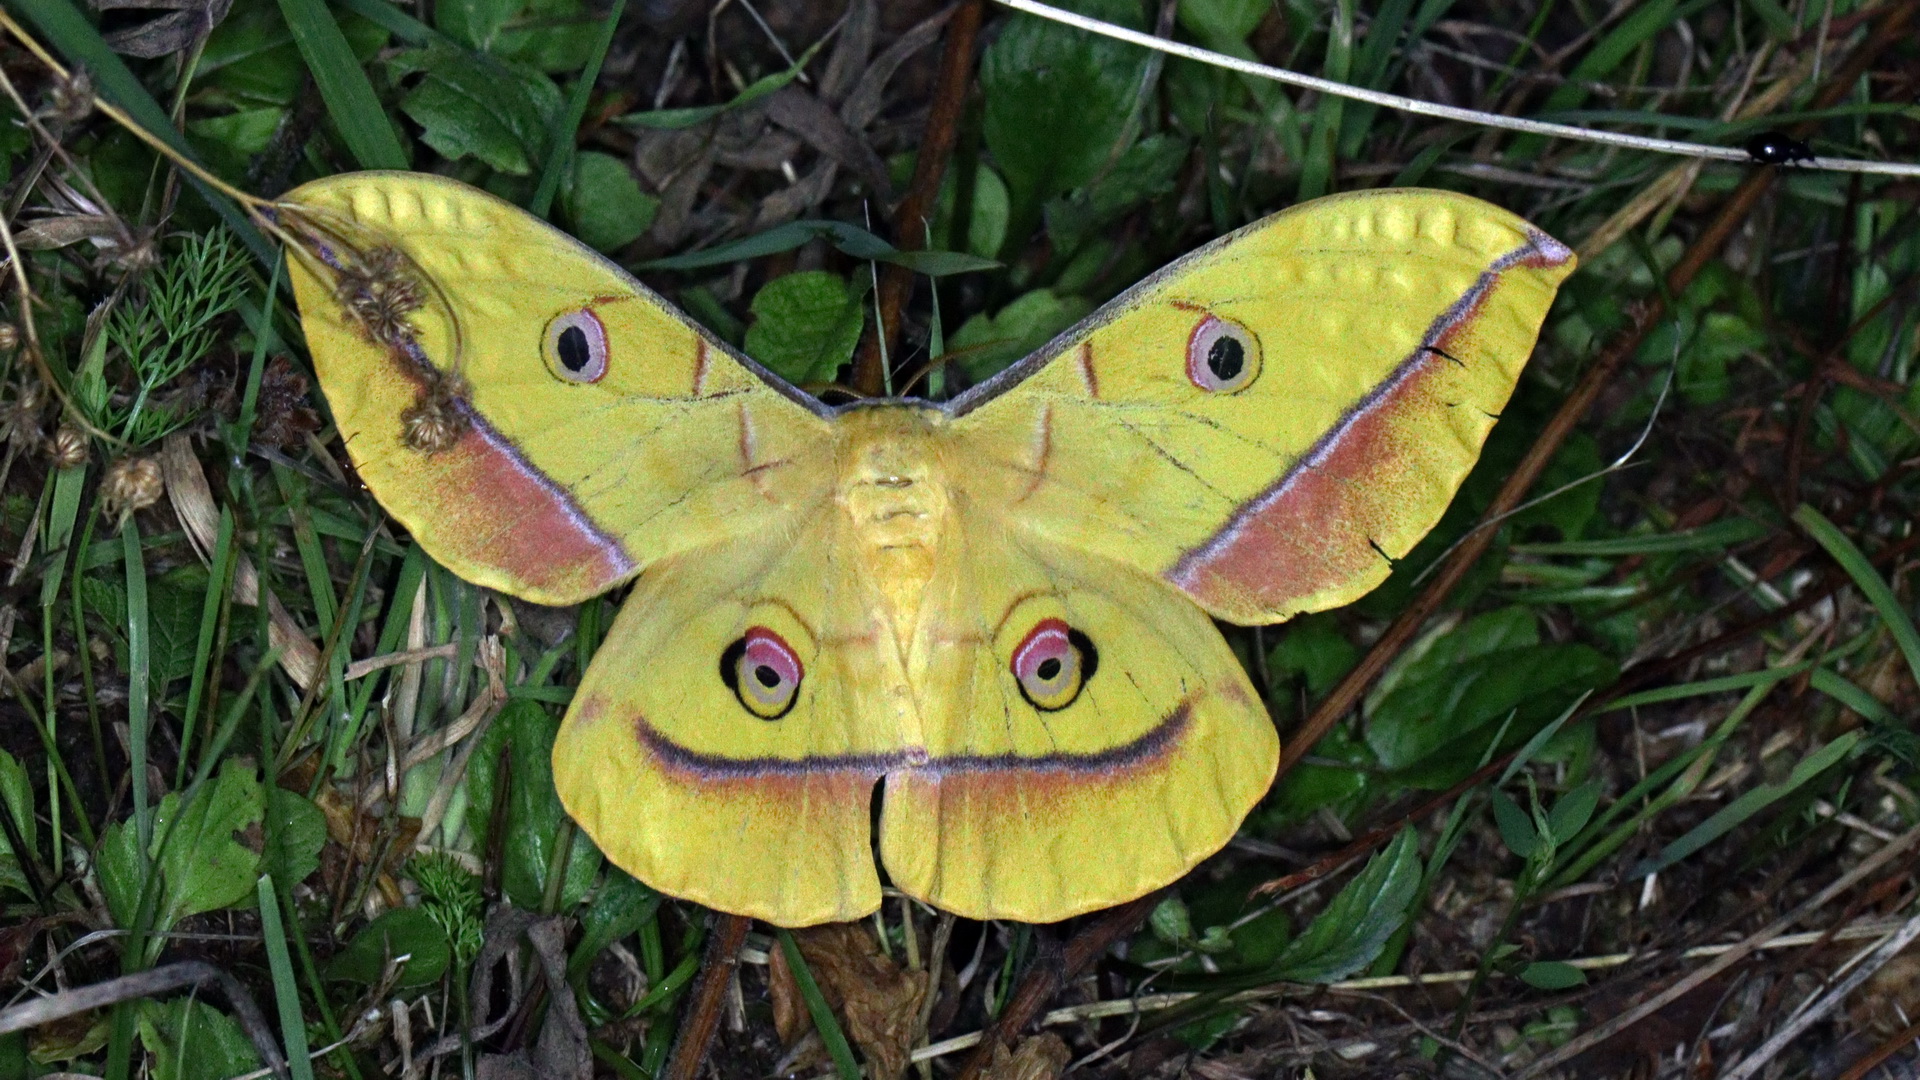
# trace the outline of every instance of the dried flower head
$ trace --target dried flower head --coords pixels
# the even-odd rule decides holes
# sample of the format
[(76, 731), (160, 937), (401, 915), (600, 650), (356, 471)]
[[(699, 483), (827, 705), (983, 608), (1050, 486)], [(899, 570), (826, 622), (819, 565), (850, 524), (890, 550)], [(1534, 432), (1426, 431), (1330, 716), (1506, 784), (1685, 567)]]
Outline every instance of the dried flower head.
[(0, 352), (10, 352), (18, 347), (20, 339), (20, 333), (17, 327), (9, 323), (0, 323)]
[(36, 378), (30, 375), (17, 382), (13, 399), (0, 407), (0, 437), (27, 445), (36, 444), (44, 438), (40, 415), (46, 399), (44, 385)]
[(424, 288), (412, 264), (395, 247), (383, 246), (369, 250), (358, 263), (338, 271), (335, 288), (336, 297), (374, 343), (397, 345), (412, 339), (413, 330), (406, 318), (424, 305)]
[(51, 95), (54, 112), (57, 118), (67, 124), (75, 124), (86, 118), (92, 112), (95, 102), (93, 81), (89, 72), (83, 67), (75, 67), (67, 79), (54, 81)]
[(160, 465), (156, 459), (149, 457), (131, 457), (117, 460), (110, 465), (102, 482), (101, 495), (103, 509), (109, 517), (123, 521), (134, 512), (151, 506), (158, 502), (165, 490)]
[(50, 442), (49, 453), (53, 465), (58, 468), (71, 468), (85, 463), (88, 459), (90, 449), (86, 435), (77, 427), (64, 423), (59, 426)]
[(409, 448), (428, 454), (437, 453), (451, 448), (470, 426), (468, 414), (460, 405), (460, 399), (465, 396), (466, 387), (463, 380), (454, 375), (440, 375), (416, 402), (402, 413), (402, 440)]

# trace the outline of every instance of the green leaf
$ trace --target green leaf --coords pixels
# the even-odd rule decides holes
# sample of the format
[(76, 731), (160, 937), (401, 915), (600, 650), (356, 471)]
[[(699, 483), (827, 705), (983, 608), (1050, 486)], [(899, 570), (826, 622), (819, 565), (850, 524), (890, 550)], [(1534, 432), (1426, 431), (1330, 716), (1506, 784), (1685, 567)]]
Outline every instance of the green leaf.
[(1512, 851), (1523, 858), (1530, 858), (1539, 850), (1541, 838), (1529, 813), (1518, 805), (1516, 801), (1503, 791), (1494, 791), (1492, 798), (1494, 816), (1504, 843)]
[(138, 1003), (137, 1023), (142, 1044), (153, 1057), (152, 1075), (157, 1080), (219, 1080), (252, 1072), (260, 1067), (259, 1056), (240, 1024), (225, 1014), (186, 995), (167, 1002), (143, 1000)]
[(1405, 920), (1420, 881), (1422, 869), (1415, 832), (1404, 829), (1386, 849), (1376, 854), (1358, 876), (1345, 887), (1313, 922), (1283, 950), (1275, 963), (1275, 980), (1329, 984), (1369, 965)]
[(32, 782), (23, 765), (9, 753), (0, 749), (0, 798), (19, 831), (28, 850), (22, 854), (14, 852), (5, 831), (0, 831), (0, 893), (10, 889), (23, 895), (29, 895), (27, 879), (21, 867), (22, 859), (32, 859), (37, 840), (37, 827), (34, 815), (35, 800)]
[(496, 35), (489, 52), (547, 73), (571, 73), (580, 71), (588, 62), (601, 29), (601, 21), (609, 17), (604, 9), (578, 0), (531, 0), (520, 15)]
[(1109, 173), (1067, 197), (1050, 200), (1044, 208), (1049, 235), (1056, 249), (1063, 254), (1074, 252), (1090, 238), (1137, 207), (1173, 190), (1176, 175), (1189, 157), (1188, 141), (1171, 135), (1152, 135), (1127, 150)]
[(437, 983), (446, 971), (451, 955), (445, 929), (421, 908), (395, 908), (382, 913), (358, 933), (325, 966), (325, 975), (330, 981), (352, 982), (370, 986), (378, 984), (389, 958), (409, 956), (396, 983), (399, 988), (413, 988)]
[(643, 191), (627, 164), (620, 159), (604, 153), (585, 151), (575, 155), (569, 180), (562, 197), (562, 206), (576, 237), (598, 250), (610, 251), (623, 247), (645, 233), (652, 223), (660, 201)]
[(498, 793), (494, 789), (494, 776), (501, 753), (509, 755), (510, 783), (501, 885), (510, 902), (527, 910), (540, 910), (555, 842), (571, 833), (571, 850), (564, 873), (561, 901), (568, 906), (578, 903), (591, 886), (602, 860), (598, 850), (580, 830), (561, 827), (568, 821), (554, 788), (550, 760), (558, 722), (536, 701), (512, 698), (503, 708), (470, 761), (468, 779), (472, 808), (468, 819), (482, 848), (488, 841), (487, 832)]
[(1178, 895), (1169, 895), (1156, 905), (1149, 917), (1149, 927), (1157, 938), (1170, 945), (1178, 946), (1193, 939), (1193, 930), (1190, 914), (1186, 905)]
[(559, 90), (546, 75), (489, 57), (436, 43), (425, 48), (399, 53), (390, 62), (397, 72), (421, 72), (426, 77), (402, 99), (401, 109), (422, 126), (422, 139), (444, 157), (454, 161), (470, 156), (512, 177), (530, 175), (548, 141), (548, 125), (558, 116), (562, 102)]
[[(1008, 185), (1012, 208), (1007, 245), (1025, 245), (1044, 201), (1089, 182), (1124, 146), (1120, 146), (1149, 60), (1145, 50), (1027, 15), (1014, 15), (984, 55), (979, 73), (984, 103), (982, 130), (985, 142)], [(1141, 25), (1141, 7), (1132, 0), (1086, 0), (1067, 5), (1102, 20), (1138, 29)]]
[(351, 47), (323, 0), (278, 0), (295, 43), (314, 78), (315, 85), (347, 147), (363, 169), (406, 170), (410, 161)]
[(1341, 630), (1334, 619), (1310, 615), (1295, 619), (1279, 632), (1280, 640), (1268, 653), (1268, 671), (1275, 681), (1299, 679), (1309, 697), (1317, 698), (1324, 694), (1359, 661), (1360, 651)]
[(840, 1076), (845, 1077), (858, 1077), (862, 1074), (848, 1041), (790, 931), (780, 927), (776, 932), (779, 942), (816, 1030), (826, 1046)]
[(1520, 972), (1520, 978), (1531, 986), (1546, 990), (1565, 990), (1587, 983), (1587, 976), (1583, 970), (1565, 962), (1555, 961), (1535, 961)]
[(602, 889), (580, 913), (581, 934), (569, 963), (569, 978), (581, 977), (593, 959), (610, 944), (634, 932), (655, 916), (664, 900), (662, 895), (616, 867), (608, 866)]
[[(262, 820), (262, 790), (252, 766), (230, 757), (213, 780), (194, 791), (188, 800), (176, 791), (163, 796), (153, 818), (152, 868), (160, 877), (153, 930), (164, 931), (186, 916), (238, 905), (251, 894), (261, 857), (238, 841), (236, 835)], [(102, 834), (98, 871), (101, 890), (118, 925), (132, 928), (145, 882), (134, 823), (125, 820), (108, 827)]]
[[(991, 257), (999, 251), (1005, 239), (1010, 209), (1008, 190), (1005, 183), (991, 167), (983, 162), (976, 165), (964, 249), (978, 256)], [(958, 245), (958, 239), (951, 234), (959, 187), (957, 173), (950, 169), (943, 179), (930, 232), (937, 242), (951, 248)]]
[(1588, 646), (1575, 644), (1548, 644), (1499, 649), (1460, 658), (1442, 668), (1424, 664), (1418, 678), (1407, 677), (1378, 703), (1369, 722), (1366, 740), (1385, 768), (1404, 771), (1447, 753), (1434, 763), (1438, 775), (1445, 775), (1465, 758), (1477, 759), (1485, 740), (1476, 736), (1481, 729), (1514, 716), (1506, 738), (1522, 741), (1564, 711), (1580, 694), (1611, 682), (1617, 670), (1612, 661)]
[(1272, 0), (1183, 0), (1178, 9), (1178, 24), (1209, 48), (1217, 50), (1243, 43), (1273, 6)]
[(440, 31), (461, 44), (478, 51), (489, 51), (499, 33), (526, 5), (525, 0), (439, 0), (433, 7), (434, 23)]
[(1091, 301), (1075, 296), (1058, 296), (1046, 289), (1036, 289), (1016, 299), (991, 316), (983, 313), (971, 317), (947, 340), (948, 356), (978, 382), (1025, 356), (1090, 313)]
[(149, 653), (150, 675), (155, 696), (162, 694), (170, 681), (191, 676), (198, 643), (201, 615), (208, 579), (207, 571), (196, 563), (173, 569), (149, 582)]
[(1559, 799), (1548, 813), (1548, 830), (1556, 845), (1564, 845), (1583, 829), (1596, 809), (1601, 789), (1601, 782), (1596, 778), (1568, 792)]
[(832, 382), (840, 366), (850, 360), (865, 323), (861, 295), (837, 274), (825, 271), (805, 271), (782, 276), (765, 283), (749, 306), (756, 319), (746, 332), (745, 351), (787, 380), (797, 384)]
[(268, 843), (262, 855), (262, 869), (290, 887), (301, 882), (318, 868), (320, 852), (327, 838), (325, 815), (313, 802), (302, 795), (276, 785), (267, 792)]

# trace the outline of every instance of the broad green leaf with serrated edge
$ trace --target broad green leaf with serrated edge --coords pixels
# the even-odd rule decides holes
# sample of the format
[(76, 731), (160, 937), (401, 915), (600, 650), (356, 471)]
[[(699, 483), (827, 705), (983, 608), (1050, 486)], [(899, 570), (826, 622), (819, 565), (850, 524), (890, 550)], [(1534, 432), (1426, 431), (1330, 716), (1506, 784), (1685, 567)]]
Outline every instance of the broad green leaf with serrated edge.
[(1405, 920), (1423, 873), (1415, 833), (1404, 829), (1386, 849), (1378, 853), (1309, 926), (1284, 949), (1274, 963), (1275, 980), (1324, 984), (1342, 979), (1370, 964)]
[(840, 275), (825, 271), (802, 271), (768, 281), (750, 303), (755, 319), (745, 335), (746, 352), (791, 382), (802, 384), (832, 381), (839, 367), (850, 359), (865, 323), (860, 297)]
[[(981, 132), (1011, 192), (1013, 230), (1007, 243), (1025, 244), (1043, 201), (1092, 180), (1118, 149), (1148, 60), (1144, 50), (1031, 16), (1015, 15), (982, 58), (980, 78), (985, 105)], [(1133, 0), (1087, 0), (1069, 6), (1103, 20), (1138, 29), (1142, 10)]]
[(401, 102), (401, 109), (423, 127), (422, 139), (451, 161), (472, 156), (501, 172), (517, 176), (529, 174), (547, 144), (549, 124), (562, 105), (559, 90), (544, 74), (488, 57), (439, 44), (398, 54), (390, 61), (398, 73), (420, 71), (426, 76)]
[(633, 241), (650, 228), (660, 201), (643, 191), (627, 164), (618, 158), (600, 152), (584, 151), (574, 155), (569, 181), (562, 191), (562, 206), (574, 233), (581, 241), (601, 251), (612, 251)]
[[(163, 931), (187, 916), (238, 904), (251, 894), (260, 856), (239, 842), (235, 836), (262, 819), (262, 790), (252, 767), (236, 759), (227, 759), (219, 773), (184, 802), (179, 792), (168, 793), (160, 802), (153, 816), (152, 868), (161, 875), (153, 929)], [(124, 820), (111, 826), (102, 833), (98, 869), (100, 886), (116, 922), (124, 928), (133, 924), (144, 882), (133, 822)]]
[(203, 1002), (184, 996), (167, 1001), (142, 1000), (138, 1005), (137, 1023), (142, 1044), (153, 1057), (152, 1076), (157, 1080), (222, 1080), (254, 1071), (260, 1064), (258, 1054), (240, 1025), (230, 1017)]

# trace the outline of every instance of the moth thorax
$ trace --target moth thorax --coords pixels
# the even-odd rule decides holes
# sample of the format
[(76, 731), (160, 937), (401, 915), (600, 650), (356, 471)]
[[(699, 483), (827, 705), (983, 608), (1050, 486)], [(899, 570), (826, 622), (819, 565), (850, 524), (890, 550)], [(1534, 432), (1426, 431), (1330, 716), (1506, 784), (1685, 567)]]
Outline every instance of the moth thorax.
[(916, 440), (875, 439), (853, 453), (841, 481), (838, 500), (847, 516), (853, 544), (865, 564), (866, 578), (881, 591), (893, 613), (897, 633), (915, 622), (921, 597), (933, 571), (935, 551), (949, 515), (949, 496), (943, 481)]

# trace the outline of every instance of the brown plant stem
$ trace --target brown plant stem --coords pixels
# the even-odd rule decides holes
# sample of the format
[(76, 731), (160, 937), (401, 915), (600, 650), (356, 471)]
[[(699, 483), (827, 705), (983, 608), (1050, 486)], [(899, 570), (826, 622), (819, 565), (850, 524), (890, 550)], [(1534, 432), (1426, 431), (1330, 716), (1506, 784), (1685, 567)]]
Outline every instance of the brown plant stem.
[(728, 988), (751, 922), (749, 917), (716, 913), (702, 965), (670, 1059), (664, 1073), (667, 1080), (696, 1080), (718, 1028)]
[[(1728, 197), (1667, 276), (1665, 293), (1650, 297), (1632, 310), (1630, 324), (1609, 342), (1565, 400), (1496, 495), (1479, 524), (1451, 554), (1423, 591), (1401, 612), (1353, 670), (1328, 694), (1286, 745), (1279, 771), (1284, 776), (1340, 718), (1353, 709), (1371, 685), (1434, 613), (1492, 543), (1497, 531), (1493, 525), (1517, 506), (1588, 410), (1667, 312), (1664, 296), (1679, 296), (1741, 226), (1777, 178), (1778, 166), (1762, 166), (1752, 171)], [(1882, 51), (1901, 40), (1918, 4), (1895, 4), (1866, 43), (1818, 91), (1809, 108), (1822, 110), (1842, 100)], [(1805, 124), (1792, 133), (1805, 137)]]
[[(963, 0), (948, 25), (933, 101), (908, 190), (893, 215), (894, 245), (902, 251), (917, 251), (925, 248), (927, 225), (931, 220), (942, 181), (955, 146), (971, 78), (975, 39), (982, 20), (984, 0)], [(850, 377), (854, 388), (865, 397), (885, 393), (888, 360), (898, 351), (902, 313), (911, 294), (914, 274), (908, 268), (890, 263), (881, 265), (877, 287), (877, 325), (864, 337)]]

